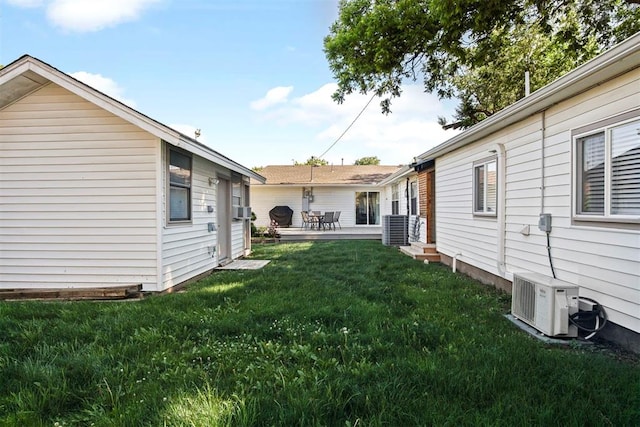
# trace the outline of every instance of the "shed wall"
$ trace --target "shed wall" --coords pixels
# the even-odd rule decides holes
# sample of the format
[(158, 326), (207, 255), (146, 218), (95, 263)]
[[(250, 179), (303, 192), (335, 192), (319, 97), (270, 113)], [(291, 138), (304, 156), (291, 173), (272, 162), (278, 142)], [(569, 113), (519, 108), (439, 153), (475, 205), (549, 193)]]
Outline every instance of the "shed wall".
[[(162, 289), (166, 289), (181, 283), (189, 279), (212, 269), (218, 265), (218, 254), (214, 249), (217, 245), (217, 231), (208, 232), (208, 222), (217, 223), (217, 199), (216, 192), (217, 186), (213, 183), (209, 185), (209, 177), (216, 177), (216, 167), (214, 163), (197, 156), (193, 156), (192, 187), (192, 222), (188, 224), (182, 224), (168, 225), (166, 221), (166, 204), (163, 200), (162, 207), (163, 216), (162, 239)], [(163, 180), (166, 187), (166, 170), (163, 166)], [(208, 206), (212, 206), (214, 211), (208, 213)], [(162, 154), (166, 157), (166, 149)]]
[(158, 141), (155, 137), (54, 84), (50, 84), (0, 110), (0, 156), (3, 160), (0, 172), (0, 288), (103, 287), (141, 284), (154, 287), (157, 280), (156, 197), (156, 166), (159, 162)]

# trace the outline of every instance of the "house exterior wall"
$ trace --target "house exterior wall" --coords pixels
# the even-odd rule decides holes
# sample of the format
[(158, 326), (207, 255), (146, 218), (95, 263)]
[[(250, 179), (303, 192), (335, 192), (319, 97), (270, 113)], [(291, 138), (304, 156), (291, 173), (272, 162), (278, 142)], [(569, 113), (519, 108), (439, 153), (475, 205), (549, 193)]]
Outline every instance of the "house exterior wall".
[(154, 286), (157, 281), (157, 220), (156, 216), (159, 151), (157, 138), (54, 84), (49, 84), (0, 110), (0, 156), (2, 160), (0, 177), (0, 288), (36, 288), (99, 287), (134, 285)]
[[(341, 211), (340, 224), (344, 227), (356, 227), (355, 208), (355, 196), (357, 192), (380, 192), (380, 202), (381, 212), (384, 212), (385, 204), (385, 188), (379, 187), (353, 186), (353, 187), (328, 186), (313, 187), (312, 191), (314, 200), (309, 205), (309, 210), (328, 211)], [(287, 205), (293, 210), (292, 227), (302, 227), (302, 219), (301, 215), (303, 191), (303, 186), (275, 186), (253, 185), (251, 198), (252, 202), (252, 208), (256, 215), (255, 226), (260, 227), (266, 227), (270, 223), (269, 212), (274, 206)], [(307, 189), (312, 187), (305, 187)]]
[[(216, 184), (209, 185), (209, 177), (216, 177), (216, 164), (197, 156), (192, 156), (192, 221), (188, 224), (167, 225), (166, 217), (166, 198), (163, 198), (162, 209), (162, 281), (161, 290), (169, 288), (210, 270), (218, 265), (218, 253), (213, 251), (217, 244), (217, 231), (208, 232), (208, 222), (216, 223), (217, 202)], [(166, 169), (163, 165), (163, 187), (167, 186), (167, 178)], [(213, 206), (214, 212), (208, 212), (208, 206)], [(163, 153), (166, 165), (166, 148)], [(165, 189), (161, 194), (167, 194)]]
[[(640, 104), (640, 69), (635, 70), (551, 107), (545, 112), (534, 115), (479, 141), (436, 159), (436, 217), (438, 250), (451, 257), (457, 255), (459, 260), (488, 272), (511, 280), (513, 272), (532, 271), (551, 276), (546, 246), (546, 234), (537, 228), (538, 218), (541, 212), (552, 214), (552, 230), (550, 236), (552, 259), (558, 278), (580, 286), (580, 295), (594, 299), (603, 305), (607, 311), (610, 321), (636, 332), (640, 332), (640, 227), (618, 226), (614, 223), (583, 225), (572, 222), (572, 143), (571, 130), (638, 108)], [(505, 209), (504, 256), (506, 274), (498, 266), (499, 230), (498, 217), (479, 217), (472, 214), (472, 175), (473, 163), (490, 155), (491, 150), (499, 149), (499, 143), (504, 147), (504, 159), (498, 159), (498, 179), (500, 179), (500, 168), (504, 168), (505, 188), (504, 199), (498, 198), (498, 210)], [(521, 232), (527, 225), (530, 230), (529, 236)]]

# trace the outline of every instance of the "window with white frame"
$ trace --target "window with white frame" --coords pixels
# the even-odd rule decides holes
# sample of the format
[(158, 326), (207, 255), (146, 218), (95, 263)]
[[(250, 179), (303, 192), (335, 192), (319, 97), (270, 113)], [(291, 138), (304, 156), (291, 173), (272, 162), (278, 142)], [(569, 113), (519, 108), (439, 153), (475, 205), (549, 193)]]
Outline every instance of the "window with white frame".
[(497, 158), (494, 157), (474, 163), (473, 168), (473, 213), (479, 215), (496, 216), (497, 212)]
[(418, 213), (417, 208), (418, 210), (417, 202), (418, 190), (416, 181), (412, 181), (410, 184), (410, 215), (418, 215)]
[(574, 136), (575, 170), (574, 190), (575, 213), (578, 218), (604, 220), (640, 220), (640, 119), (610, 125), (591, 132)]
[(192, 164), (191, 156), (177, 150), (169, 149), (168, 173), (169, 177), (168, 218), (168, 222), (183, 222), (191, 220), (191, 186)]
[(398, 185), (397, 183), (392, 185), (392, 214), (394, 215), (398, 215), (399, 213), (399, 183)]
[(242, 199), (242, 193), (243, 187), (242, 182), (238, 180), (238, 181), (234, 180), (233, 182), (232, 180), (232, 205), (235, 206), (243, 206)]

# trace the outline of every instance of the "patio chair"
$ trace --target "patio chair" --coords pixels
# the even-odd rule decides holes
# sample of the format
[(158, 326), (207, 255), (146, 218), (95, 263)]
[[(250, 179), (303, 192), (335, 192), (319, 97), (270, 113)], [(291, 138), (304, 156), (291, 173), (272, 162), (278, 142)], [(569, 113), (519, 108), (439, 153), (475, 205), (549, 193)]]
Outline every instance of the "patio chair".
[(340, 218), (341, 211), (335, 211), (333, 218), (333, 227), (335, 231), (335, 223), (336, 225), (336, 222), (341, 230), (341, 225), (339, 221), (339, 216)]
[(303, 224), (303, 228), (305, 229), (312, 225), (311, 220), (307, 211), (301, 211), (302, 220)]
[(334, 212), (325, 212), (322, 218), (321, 223), (321, 224), (324, 230), (328, 226), (329, 230), (333, 226), (335, 231), (334, 218)]

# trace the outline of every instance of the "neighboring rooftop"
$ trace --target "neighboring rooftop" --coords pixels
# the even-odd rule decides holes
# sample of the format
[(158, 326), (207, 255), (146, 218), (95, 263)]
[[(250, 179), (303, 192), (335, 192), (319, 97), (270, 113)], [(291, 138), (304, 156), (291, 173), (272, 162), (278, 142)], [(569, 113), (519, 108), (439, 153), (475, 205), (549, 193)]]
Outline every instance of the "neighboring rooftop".
[[(331, 165), (321, 166), (299, 165), (287, 165), (281, 166), (276, 165), (272, 166), (267, 166), (260, 170), (259, 174), (266, 178), (265, 185), (306, 185), (310, 184), (319, 185), (375, 185), (390, 175), (398, 170), (402, 166), (358, 165), (337, 166)], [(252, 181), (252, 185), (259, 183)]]

